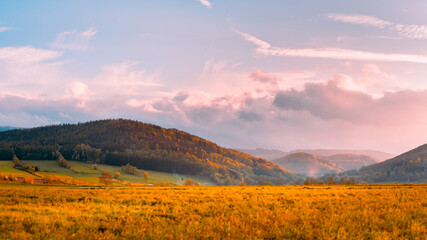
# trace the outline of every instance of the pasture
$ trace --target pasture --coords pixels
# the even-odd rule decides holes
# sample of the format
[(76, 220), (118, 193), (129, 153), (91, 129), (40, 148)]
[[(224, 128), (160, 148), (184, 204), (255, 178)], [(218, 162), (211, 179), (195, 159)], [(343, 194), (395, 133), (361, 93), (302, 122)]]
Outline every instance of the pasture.
[[(71, 167), (70, 169), (60, 167), (56, 161), (34, 160), (21, 160), (20, 163), (24, 163), (29, 165), (40, 166), (40, 171), (36, 174), (45, 175), (56, 175), (66, 177), (70, 177), (76, 179), (80, 182), (86, 182), (89, 184), (95, 184), (99, 183), (99, 178), (104, 171), (108, 171), (112, 174), (116, 172), (120, 172), (120, 166), (114, 166), (101, 164), (97, 164), (97, 169), (94, 169), (94, 164), (84, 162), (72, 161), (68, 161)], [(145, 184), (171, 183), (181, 185), (188, 179), (193, 179), (197, 181), (202, 185), (207, 186), (216, 185), (209, 178), (200, 176), (195, 176), (179, 174), (168, 173), (148, 170), (149, 176), (149, 180), (147, 181), (142, 177), (135, 176), (130, 174), (122, 173), (119, 179), (122, 182), (138, 183)], [(0, 161), (0, 172), (4, 175), (12, 175), (18, 177), (26, 177), (31, 176), (29, 173), (12, 168), (14, 164), (10, 161)], [(40, 178), (36, 176), (32, 176), (35, 179)]]

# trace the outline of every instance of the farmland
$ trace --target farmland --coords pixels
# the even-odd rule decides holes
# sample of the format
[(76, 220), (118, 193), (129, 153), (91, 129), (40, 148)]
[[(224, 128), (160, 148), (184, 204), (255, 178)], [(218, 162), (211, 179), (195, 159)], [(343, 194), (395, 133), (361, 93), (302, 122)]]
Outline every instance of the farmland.
[(427, 233), (427, 185), (366, 185), (344, 186), (228, 186), (194, 187), (149, 187), (141, 185), (84, 186), (31, 185), (16, 183), (2, 183), (0, 187), (0, 239), (115, 239), (119, 238), (132, 239), (324, 239), (424, 239)]

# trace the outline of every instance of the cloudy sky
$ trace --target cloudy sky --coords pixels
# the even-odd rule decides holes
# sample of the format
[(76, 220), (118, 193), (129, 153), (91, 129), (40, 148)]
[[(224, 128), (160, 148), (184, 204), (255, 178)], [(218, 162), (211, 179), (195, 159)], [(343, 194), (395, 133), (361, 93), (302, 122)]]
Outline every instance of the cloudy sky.
[(297, 148), (327, 148), (372, 149), (400, 153), (427, 142), (427, 2), (423, 0), (415, 1), (340, 1), (223, 0), (81, 1), (6, 1), (0, 2), (0, 126), (30, 127), (62, 123), (71, 123), (110, 118), (128, 118), (184, 130), (228, 147), (281, 149), (285, 151)]

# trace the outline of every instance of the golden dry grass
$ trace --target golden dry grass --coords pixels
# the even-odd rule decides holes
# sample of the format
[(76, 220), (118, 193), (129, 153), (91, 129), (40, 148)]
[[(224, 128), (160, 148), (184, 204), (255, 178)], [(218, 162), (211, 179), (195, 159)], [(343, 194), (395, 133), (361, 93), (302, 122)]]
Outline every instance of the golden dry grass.
[(95, 186), (84, 187), (13, 184), (0, 184), (0, 239), (170, 239), (425, 239), (427, 232), (427, 185), (345, 186), (247, 186), (225, 187), (151, 187), (123, 186), (107, 187)]

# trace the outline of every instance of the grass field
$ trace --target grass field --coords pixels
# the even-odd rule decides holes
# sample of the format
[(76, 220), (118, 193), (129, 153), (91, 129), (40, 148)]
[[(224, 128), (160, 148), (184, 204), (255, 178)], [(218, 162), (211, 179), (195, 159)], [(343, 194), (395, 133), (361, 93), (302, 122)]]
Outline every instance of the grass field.
[[(56, 161), (46, 161), (42, 160), (38, 161), (33, 160), (29, 161), (20, 160), (20, 163), (24, 163), (29, 165), (40, 166), (41, 171), (38, 174), (53, 174), (61, 176), (67, 176), (91, 183), (98, 183), (102, 172), (107, 171), (112, 174), (115, 172), (120, 172), (120, 167), (100, 164), (97, 165), (97, 170), (93, 169), (93, 164), (82, 162), (72, 161), (68, 161), (72, 169), (61, 168)], [(216, 185), (210, 179), (205, 177), (176, 174), (153, 171), (148, 170), (149, 176), (149, 181), (145, 181), (144, 177), (139, 177), (125, 173), (121, 173), (119, 180), (136, 183), (158, 183), (162, 182), (167, 183), (172, 183), (181, 185), (188, 179), (193, 179), (205, 186)], [(0, 161), (0, 173), (9, 174), (9, 173), (17, 177), (25, 177), (31, 174), (13, 168), (13, 163), (10, 161)]]
[(126, 187), (122, 186), (104, 187), (98, 186), (94, 187), (30, 185), (16, 184), (0, 184), (0, 239), (186, 239), (425, 239), (427, 235), (427, 185), (346, 186), (286, 186), (184, 187)]

